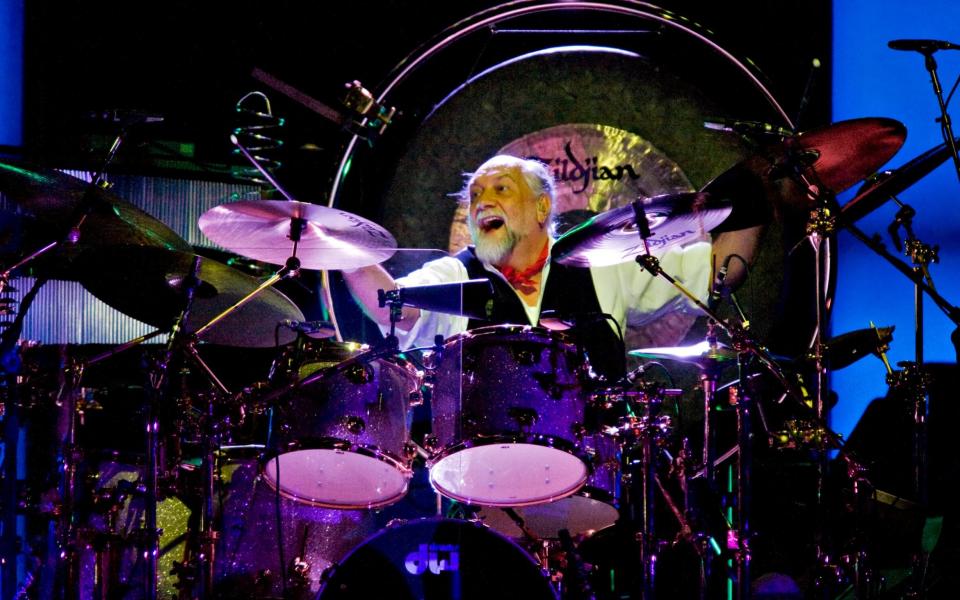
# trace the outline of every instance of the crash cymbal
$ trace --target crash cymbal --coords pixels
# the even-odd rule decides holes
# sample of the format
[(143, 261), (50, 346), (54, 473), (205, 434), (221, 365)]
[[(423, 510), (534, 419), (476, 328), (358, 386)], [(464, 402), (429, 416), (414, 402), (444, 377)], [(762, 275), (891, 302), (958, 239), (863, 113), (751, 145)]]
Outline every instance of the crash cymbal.
[[(88, 291), (110, 306), (129, 316), (158, 328), (169, 328), (180, 314), (184, 304), (183, 285), (192, 270), (195, 254), (148, 247), (88, 248), (74, 262), (77, 278)], [(286, 320), (301, 322), (305, 319), (299, 308), (286, 296), (272, 287), (268, 287), (204, 332), (201, 341), (224, 345), (246, 347), (266, 347), (275, 345), (275, 331), (281, 344), (292, 341), (296, 334), (288, 328), (276, 326)], [(189, 333), (197, 330), (258, 287), (259, 281), (221, 263), (202, 256), (198, 276), (200, 280), (184, 331)]]
[(207, 237), (217, 244), (244, 256), (277, 265), (284, 265), (294, 252), (294, 243), (291, 239), (291, 226), (299, 222), (302, 227), (296, 249), (296, 256), (304, 268), (321, 270), (357, 268), (380, 263), (391, 257), (396, 251), (396, 241), (390, 233), (375, 223), (345, 211), (305, 202), (279, 200), (235, 201), (206, 211), (199, 219), (199, 227)]
[(951, 150), (949, 145), (945, 142), (916, 157), (895, 170), (883, 172), (874, 178), (870, 178), (867, 183), (858, 190), (856, 196), (841, 208), (841, 214), (848, 223), (853, 223), (876, 209), (893, 196), (902, 192), (928, 174), (950, 157)]
[(706, 340), (690, 346), (645, 348), (630, 350), (628, 355), (640, 358), (674, 360), (684, 362), (700, 364), (708, 360), (725, 361), (736, 360), (738, 355), (736, 351), (721, 343), (712, 348)]
[(857, 182), (865, 179), (892, 158), (902, 146), (906, 137), (906, 127), (894, 119), (875, 117), (841, 121), (822, 128), (801, 133), (794, 137), (785, 139), (780, 149), (787, 159), (775, 158), (775, 171), (793, 155), (814, 170), (818, 182), (837, 195)]
[[(571, 229), (557, 239), (551, 251), (552, 255), (557, 262), (577, 266), (605, 266), (627, 262), (647, 251), (638, 231), (635, 209), (633, 203), (602, 213)], [(667, 194), (638, 200), (642, 205), (652, 236), (646, 240), (652, 253), (659, 253), (670, 247), (701, 239), (728, 216), (731, 210), (731, 201), (727, 198), (715, 197), (707, 193), (694, 192), (688, 193)]]
[(190, 252), (190, 245), (171, 229), (147, 213), (104, 190), (82, 180), (55, 170), (31, 168), (0, 162), (0, 191), (41, 222), (51, 226), (50, 238), (64, 237), (69, 229), (77, 223), (85, 206), (89, 207), (89, 212), (80, 229), (79, 244), (84, 245), (117, 245), (155, 247), (185, 252)]

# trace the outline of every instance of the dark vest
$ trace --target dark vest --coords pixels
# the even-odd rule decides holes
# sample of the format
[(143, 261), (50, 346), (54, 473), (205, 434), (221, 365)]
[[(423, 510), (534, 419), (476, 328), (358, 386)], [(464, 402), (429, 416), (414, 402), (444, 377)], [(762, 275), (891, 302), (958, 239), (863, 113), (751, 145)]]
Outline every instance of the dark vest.
[[(624, 375), (625, 347), (611, 326), (612, 317), (603, 317), (589, 268), (568, 266), (552, 261), (541, 306), (541, 315), (551, 310), (578, 324), (568, 332), (583, 350), (590, 365), (596, 373), (603, 376), (609, 381), (615, 381)], [(493, 299), (487, 320), (469, 319), (468, 329), (497, 324), (529, 324), (528, 316), (522, 302), (508, 282), (488, 271), (476, 257), (472, 246), (468, 246), (454, 256), (464, 264), (470, 279), (488, 279), (492, 283)]]

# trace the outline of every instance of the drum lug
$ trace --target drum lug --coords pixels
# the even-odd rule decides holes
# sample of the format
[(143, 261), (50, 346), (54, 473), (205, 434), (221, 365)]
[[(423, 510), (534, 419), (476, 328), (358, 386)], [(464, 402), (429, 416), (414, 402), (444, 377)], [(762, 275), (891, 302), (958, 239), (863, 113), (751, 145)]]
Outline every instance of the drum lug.
[(346, 369), (344, 373), (346, 379), (350, 382), (356, 384), (366, 384), (372, 382), (374, 378), (374, 375), (371, 368), (365, 364), (356, 364)]
[(581, 442), (586, 434), (586, 429), (583, 424), (578, 422), (571, 423), (571, 432), (577, 442)]
[(424, 437), (422, 447), (427, 451), (432, 454), (439, 450), (439, 438), (435, 435), (428, 435)]
[(403, 456), (408, 464), (418, 455), (418, 450), (416, 445), (412, 442), (406, 442), (403, 446)]
[(365, 421), (360, 417), (352, 415), (343, 418), (343, 424), (348, 432), (354, 435), (361, 435), (366, 429)]
[(531, 408), (515, 407), (510, 407), (507, 414), (515, 421), (522, 430), (533, 426), (539, 419), (539, 415), (536, 410)]
[(422, 392), (418, 390), (410, 393), (408, 397), (408, 407), (411, 408), (422, 406), (424, 401), (424, 397)]

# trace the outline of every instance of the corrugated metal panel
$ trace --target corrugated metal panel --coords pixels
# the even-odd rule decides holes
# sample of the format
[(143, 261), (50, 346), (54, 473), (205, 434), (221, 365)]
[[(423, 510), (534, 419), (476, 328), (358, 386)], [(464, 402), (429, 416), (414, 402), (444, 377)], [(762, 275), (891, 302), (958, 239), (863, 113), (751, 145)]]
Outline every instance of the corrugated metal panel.
[[(88, 292), (77, 281), (51, 280), (44, 285), (28, 310), (21, 337), (47, 344), (121, 343), (153, 331), (153, 327), (131, 318), (106, 305)], [(255, 186), (196, 180), (183, 180), (163, 177), (115, 176), (110, 178), (113, 184), (111, 194), (139, 208), (165, 224), (193, 246), (217, 247), (202, 235), (197, 224), (199, 218), (206, 210), (234, 199), (250, 199), (256, 197), (257, 190)], [(19, 278), (12, 282), (18, 291), (7, 295), (20, 301), (34, 284), (32, 278)], [(89, 181), (89, 174), (80, 172), (67, 173)], [(16, 209), (11, 202), (5, 200), (2, 205)], [(0, 269), (6, 269), (8, 265), (0, 265)]]

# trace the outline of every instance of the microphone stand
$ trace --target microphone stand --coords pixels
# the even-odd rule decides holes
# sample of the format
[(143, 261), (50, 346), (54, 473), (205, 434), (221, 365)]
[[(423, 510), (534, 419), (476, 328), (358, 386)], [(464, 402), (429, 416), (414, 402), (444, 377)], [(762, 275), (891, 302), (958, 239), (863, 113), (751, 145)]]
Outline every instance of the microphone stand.
[(929, 48), (921, 50), (924, 57), (925, 69), (930, 73), (933, 90), (937, 100), (941, 116), (938, 120), (941, 124), (941, 127), (947, 140), (958, 178), (960, 178), (960, 158), (953, 132), (950, 118), (943, 98), (942, 89), (937, 71), (937, 64), (933, 56), (937, 48)]

